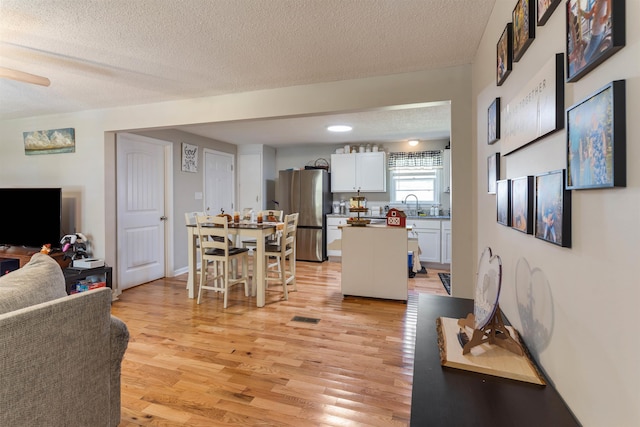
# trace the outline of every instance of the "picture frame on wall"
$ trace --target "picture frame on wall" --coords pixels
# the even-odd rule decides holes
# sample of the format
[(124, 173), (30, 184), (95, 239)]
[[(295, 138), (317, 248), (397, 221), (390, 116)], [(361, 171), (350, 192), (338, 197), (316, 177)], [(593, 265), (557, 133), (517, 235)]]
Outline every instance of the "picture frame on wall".
[(487, 190), (488, 194), (496, 194), (496, 183), (500, 178), (500, 153), (494, 153), (487, 158)]
[(198, 146), (189, 144), (183, 142), (181, 146), (181, 170), (184, 172), (197, 173), (198, 169)]
[(565, 175), (564, 170), (558, 170), (535, 176), (535, 237), (553, 244), (563, 247), (571, 247), (571, 192), (565, 189)]
[(578, 103), (568, 108), (566, 113), (567, 129), (566, 137), (567, 173), (566, 181), (568, 190), (619, 187), (626, 187), (626, 143), (625, 80), (618, 80), (610, 83)]
[(507, 226), (511, 226), (511, 216), (510, 207), (511, 188), (509, 178), (504, 180), (498, 180), (496, 183), (496, 197), (497, 219), (497, 223)]
[(537, 16), (537, 25), (542, 26), (546, 23), (557, 7), (560, 4), (561, 0), (537, 0), (537, 6), (536, 10)]
[(512, 23), (508, 23), (505, 28), (497, 44), (497, 63), (496, 82), (497, 86), (501, 86), (512, 71), (513, 59), (513, 27)]
[(579, 80), (615, 53), (625, 46), (625, 0), (566, 0), (566, 22), (567, 82), (574, 82)]
[(534, 203), (533, 199), (534, 191), (534, 176), (525, 176), (511, 179), (511, 227), (526, 234), (532, 234), (534, 229), (533, 224), (533, 209)]
[(487, 129), (487, 140), (488, 144), (492, 144), (500, 139), (500, 97), (494, 99), (494, 100), (488, 108)]
[(513, 62), (518, 62), (522, 57), (535, 38), (535, 30), (536, 26), (535, 21), (535, 0), (518, 0), (516, 5), (512, 13), (513, 35)]

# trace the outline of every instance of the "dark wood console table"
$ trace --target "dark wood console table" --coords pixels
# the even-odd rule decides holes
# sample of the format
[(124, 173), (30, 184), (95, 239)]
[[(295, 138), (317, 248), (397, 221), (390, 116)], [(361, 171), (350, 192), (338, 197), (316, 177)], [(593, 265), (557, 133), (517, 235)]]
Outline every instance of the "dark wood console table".
[[(9, 258), (18, 259), (20, 264), (21, 269), (31, 258), (34, 254), (40, 252), (40, 248), (30, 248), (19, 246), (0, 247), (0, 258)], [(57, 261), (63, 269), (69, 265), (71, 261), (70, 259), (64, 259), (64, 253), (59, 251), (48, 254)]]
[(436, 319), (440, 317), (461, 318), (473, 311), (473, 300), (424, 294), (419, 294), (419, 301), (414, 364), (413, 387), (410, 425), (417, 427), (428, 426), (432, 427), (467, 426), (520, 426), (576, 426), (580, 425), (555, 389), (551, 385), (541, 386), (523, 382), (441, 366), (437, 340)]

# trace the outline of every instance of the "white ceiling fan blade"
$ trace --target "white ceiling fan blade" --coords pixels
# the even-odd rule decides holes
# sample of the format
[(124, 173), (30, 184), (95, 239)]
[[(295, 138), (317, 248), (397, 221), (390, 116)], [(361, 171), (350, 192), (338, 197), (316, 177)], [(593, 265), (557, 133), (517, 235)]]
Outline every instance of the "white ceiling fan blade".
[(0, 67), (0, 78), (5, 78), (27, 83), (40, 85), (45, 86), (50, 86), (50, 81), (48, 78), (27, 73), (11, 69)]

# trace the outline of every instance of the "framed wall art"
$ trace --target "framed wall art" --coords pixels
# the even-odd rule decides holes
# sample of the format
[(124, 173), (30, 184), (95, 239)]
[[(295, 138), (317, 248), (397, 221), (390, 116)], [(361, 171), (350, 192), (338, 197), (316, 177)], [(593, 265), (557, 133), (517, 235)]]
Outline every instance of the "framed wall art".
[(23, 137), (25, 153), (27, 155), (52, 154), (69, 153), (75, 153), (75, 128), (64, 128), (60, 129), (46, 130), (23, 132)]
[(182, 163), (181, 170), (185, 172), (189, 172), (196, 173), (198, 170), (198, 146), (186, 143), (182, 143), (181, 152), (182, 150)]
[(562, 0), (537, 0), (537, 6), (536, 10), (537, 16), (537, 25), (542, 26), (546, 23), (557, 7)]
[(533, 198), (534, 192), (534, 176), (525, 176), (518, 178), (511, 179), (511, 227), (526, 234), (533, 234), (533, 210), (534, 202)]
[(567, 82), (576, 82), (620, 49), (625, 46), (625, 0), (567, 0), (566, 7)]
[(491, 104), (488, 109), (487, 129), (487, 140), (488, 144), (492, 144), (500, 139), (500, 98), (496, 98)]
[(626, 142), (625, 97), (625, 80), (617, 80), (598, 90), (595, 94), (567, 109), (567, 189), (580, 189), (618, 187), (626, 187)]
[(519, 89), (516, 95), (512, 97), (508, 104), (503, 108), (501, 120), (503, 126), (501, 138), (501, 152), (506, 155), (522, 147), (538, 140), (564, 127), (565, 110), (564, 99), (564, 54), (557, 53), (545, 63), (533, 77)]
[(535, 237), (563, 247), (571, 247), (571, 192), (565, 189), (565, 184), (564, 179), (565, 175), (563, 170), (559, 170), (535, 176)]
[(535, 37), (535, 30), (536, 26), (535, 21), (535, 0), (517, 0), (517, 3), (512, 13), (513, 33), (513, 61), (518, 62), (524, 54), (527, 49), (533, 41)]
[(512, 23), (508, 23), (505, 28), (497, 44), (497, 67), (496, 82), (497, 86), (501, 86), (512, 71), (513, 55), (513, 27)]
[(489, 194), (496, 194), (496, 183), (500, 178), (500, 153), (495, 153), (487, 158), (487, 190)]
[(496, 194), (497, 216), (497, 222), (501, 224), (506, 226), (510, 226), (511, 224), (510, 199), (511, 193), (510, 179), (506, 179), (504, 180), (498, 180), (496, 183)]

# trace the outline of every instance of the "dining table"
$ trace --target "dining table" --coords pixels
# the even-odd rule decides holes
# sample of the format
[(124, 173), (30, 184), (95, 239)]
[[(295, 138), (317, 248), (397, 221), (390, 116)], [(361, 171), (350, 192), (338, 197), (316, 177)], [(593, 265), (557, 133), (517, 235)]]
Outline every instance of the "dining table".
[[(244, 222), (237, 223), (228, 223), (228, 230), (229, 234), (240, 238), (247, 237), (245, 238), (255, 239), (256, 243), (253, 265), (253, 277), (252, 296), (256, 296), (256, 303), (257, 307), (263, 307), (265, 304), (265, 294), (266, 290), (265, 279), (265, 238), (275, 233), (282, 228), (283, 223), (266, 222), (262, 223)], [(195, 279), (197, 275), (198, 228), (196, 224), (187, 224), (188, 243), (188, 277), (187, 281), (188, 297), (192, 299), (195, 297)], [(213, 227), (213, 225), (204, 225)]]

